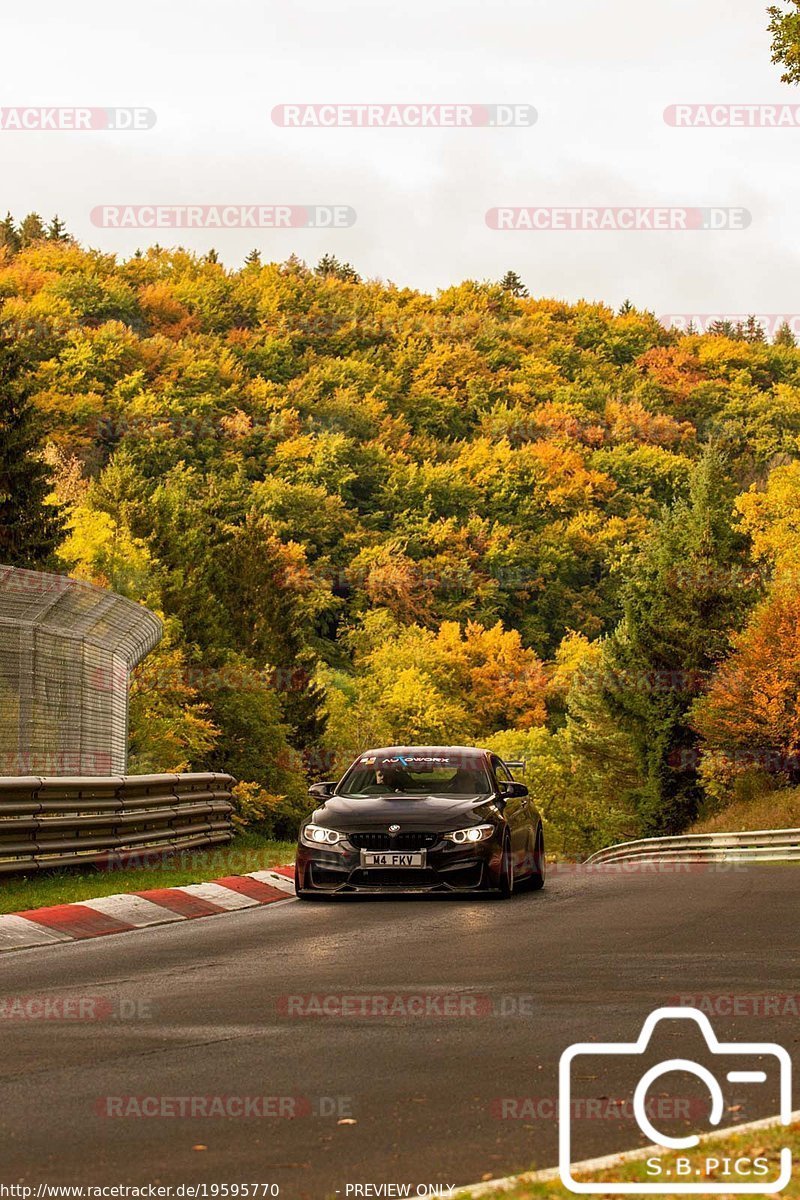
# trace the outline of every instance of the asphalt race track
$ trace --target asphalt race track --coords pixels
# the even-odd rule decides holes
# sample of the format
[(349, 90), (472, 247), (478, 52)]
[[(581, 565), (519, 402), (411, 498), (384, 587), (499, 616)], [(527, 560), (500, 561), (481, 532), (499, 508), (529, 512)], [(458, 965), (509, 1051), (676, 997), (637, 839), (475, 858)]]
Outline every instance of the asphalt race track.
[[(682, 993), (720, 995), (712, 1024), (723, 1040), (776, 1041), (799, 1061), (800, 1019), (790, 1001), (800, 990), (800, 871), (792, 867), (758, 866), (663, 874), (568, 870), (551, 874), (546, 891), (503, 902), (488, 899), (418, 899), (279, 904), (192, 923), (7, 955), (0, 961), (0, 1008), (29, 997), (84, 999), (84, 1013), (101, 1019), (0, 1020), (0, 1181), (67, 1184), (278, 1183), (282, 1198), (345, 1196), (348, 1183), (462, 1184), (557, 1162), (557, 1125), (553, 1111), (560, 1054), (575, 1041), (633, 1041), (648, 1013)], [(280, 1116), (139, 1116), (145, 1096), (161, 1107), (161, 1098), (267, 1097)], [(631, 1147), (645, 1141), (625, 1120), (587, 1115), (577, 1117), (575, 1160)], [(341, 997), (355, 992), (401, 1008), (401, 1015), (314, 1016), (289, 1014), (287, 996)], [(642, 1058), (615, 1062), (613, 1083), (602, 1068), (576, 1074), (577, 1096), (628, 1099), (642, 1072)], [(777, 1112), (776, 1092), (750, 1085), (728, 1105), (726, 1124)], [(408, 1012), (408, 997), (444, 996), (456, 1016)], [(698, 1051), (673, 1031), (664, 1034), (663, 1050)], [(664, 1112), (661, 1126), (687, 1129), (684, 1110)]]

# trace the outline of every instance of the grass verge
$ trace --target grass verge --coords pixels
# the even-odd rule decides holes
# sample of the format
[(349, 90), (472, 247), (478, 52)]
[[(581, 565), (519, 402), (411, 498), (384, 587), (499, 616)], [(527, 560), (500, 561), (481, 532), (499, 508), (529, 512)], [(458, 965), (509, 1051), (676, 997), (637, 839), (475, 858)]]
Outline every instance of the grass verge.
[[(724, 1185), (736, 1182), (753, 1182), (753, 1176), (734, 1173), (734, 1163), (742, 1159), (765, 1161), (768, 1165), (767, 1181), (777, 1179), (780, 1172), (779, 1158), (781, 1147), (790, 1147), (795, 1165), (800, 1161), (800, 1123), (787, 1128), (779, 1126), (726, 1137), (703, 1140), (695, 1150), (681, 1152), (681, 1156), (690, 1163), (691, 1174), (683, 1177), (684, 1182)], [(482, 1193), (481, 1200), (567, 1200), (575, 1195), (557, 1182), (529, 1182), (519, 1184), (510, 1190)], [(608, 1196), (614, 1195), (612, 1182), (658, 1182), (647, 1160), (626, 1162), (613, 1169), (605, 1169), (581, 1178), (610, 1183)], [(779, 1195), (786, 1200), (800, 1197), (800, 1177), (795, 1169), (790, 1185)], [(666, 1178), (666, 1169), (672, 1169), (674, 1178), (675, 1155), (665, 1153), (661, 1163)], [(461, 1193), (462, 1198), (470, 1193)]]
[(687, 832), (692, 833), (716, 833), (737, 832), (762, 829), (787, 829), (800, 827), (800, 788), (788, 788), (746, 800), (735, 801), (727, 807), (714, 815), (696, 822)]
[(285, 865), (294, 861), (295, 843), (271, 841), (254, 832), (248, 831), (237, 836), (230, 844), (205, 850), (196, 850), (163, 857), (145, 866), (110, 869), (94, 866), (37, 872), (26, 875), (0, 875), (0, 913), (12, 913), (35, 908), (97, 898), (113, 894), (176, 886)]

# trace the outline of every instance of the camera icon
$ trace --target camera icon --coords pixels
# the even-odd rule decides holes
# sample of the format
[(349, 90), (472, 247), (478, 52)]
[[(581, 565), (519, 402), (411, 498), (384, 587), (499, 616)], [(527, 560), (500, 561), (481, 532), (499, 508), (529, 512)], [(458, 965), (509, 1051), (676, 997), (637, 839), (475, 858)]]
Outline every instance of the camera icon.
[[(792, 1061), (785, 1048), (775, 1043), (724, 1043), (719, 1041), (707, 1016), (695, 1008), (667, 1007), (657, 1009), (647, 1017), (637, 1041), (628, 1043), (578, 1043), (568, 1047), (561, 1056), (559, 1070), (559, 1171), (562, 1183), (568, 1190), (578, 1194), (775, 1194), (787, 1186), (792, 1176), (792, 1156), (789, 1147), (782, 1148), (780, 1155), (780, 1177), (776, 1180), (763, 1177), (766, 1172), (756, 1172), (743, 1181), (705, 1179), (686, 1182), (677, 1177), (700, 1174), (687, 1165), (686, 1169), (665, 1172), (652, 1182), (608, 1181), (597, 1182), (578, 1180), (573, 1177), (571, 1116), (573, 1111), (572, 1090), (572, 1067), (576, 1057), (639, 1056), (646, 1053), (657, 1023), (667, 1020), (692, 1021), (698, 1026), (712, 1055), (719, 1056), (720, 1076), (701, 1064), (688, 1059), (672, 1058), (659, 1063), (642, 1074), (633, 1095), (633, 1114), (641, 1132), (653, 1142), (653, 1147), (675, 1152), (693, 1149), (700, 1144), (700, 1136), (673, 1137), (660, 1132), (654, 1125), (647, 1110), (648, 1091), (658, 1079), (672, 1071), (693, 1074), (707, 1086), (710, 1097), (709, 1123), (719, 1127), (725, 1111), (725, 1097), (720, 1077), (731, 1084), (758, 1084), (767, 1082), (768, 1076), (762, 1065), (763, 1058), (767, 1056), (777, 1061), (779, 1073), (780, 1111), (777, 1123), (787, 1126), (791, 1123), (791, 1091)], [(748, 1055), (754, 1057), (752, 1069), (736, 1069)]]

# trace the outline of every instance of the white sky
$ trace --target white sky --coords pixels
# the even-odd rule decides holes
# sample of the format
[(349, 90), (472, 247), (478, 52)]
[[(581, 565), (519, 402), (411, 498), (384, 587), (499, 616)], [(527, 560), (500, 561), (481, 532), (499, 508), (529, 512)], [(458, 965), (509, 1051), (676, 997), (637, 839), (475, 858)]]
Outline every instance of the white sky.
[[(25, 6), (6, 2), (2, 15), (4, 52), (0, 105), (140, 105), (157, 110), (156, 128), (141, 133), (0, 132), (0, 208), (60, 215), (83, 242), (125, 255), (152, 241), (216, 250), (233, 266), (256, 244), (266, 260), (295, 252), (313, 263), (326, 249), (352, 262), (361, 273), (431, 290), (468, 278), (498, 278), (510, 266), (518, 271), (534, 294), (621, 302), (626, 297), (657, 312), (799, 313), (800, 129), (675, 129), (663, 122), (664, 107), (675, 102), (800, 102), (800, 89), (782, 85), (771, 61), (764, 0), (493, 0), (401, 0), (139, 0), (135, 3), (44, 0)], [(534, 128), (410, 130), (291, 130), (273, 126), (269, 114), (276, 103), (303, 102), (522, 102), (535, 105), (540, 117)], [(354, 228), (335, 231), (116, 231), (93, 228), (88, 213), (97, 204), (148, 203), (349, 204), (359, 213)], [(743, 205), (754, 217), (749, 230), (711, 233), (496, 232), (484, 225), (488, 207), (506, 205)]]

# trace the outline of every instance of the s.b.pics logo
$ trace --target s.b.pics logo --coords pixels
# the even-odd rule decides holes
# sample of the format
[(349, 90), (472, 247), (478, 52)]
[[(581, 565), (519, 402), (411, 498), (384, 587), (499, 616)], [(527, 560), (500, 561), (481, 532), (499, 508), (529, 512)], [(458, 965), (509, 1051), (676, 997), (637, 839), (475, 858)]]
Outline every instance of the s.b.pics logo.
[[(753, 1103), (760, 1088), (779, 1109), (779, 1124), (788, 1126), (791, 1121), (791, 1057), (782, 1046), (772, 1043), (725, 1043), (718, 1040), (707, 1016), (695, 1008), (670, 1007), (657, 1009), (646, 1020), (637, 1041), (628, 1043), (578, 1043), (567, 1048), (560, 1061), (559, 1114), (559, 1172), (566, 1189), (579, 1194), (774, 1194), (786, 1188), (792, 1177), (792, 1156), (789, 1147), (781, 1148), (778, 1178), (767, 1157), (754, 1154), (723, 1158), (711, 1153), (687, 1154), (700, 1146), (698, 1133), (664, 1133), (653, 1123), (652, 1095), (664, 1096), (668, 1078), (693, 1097), (691, 1112), (697, 1112), (697, 1097), (705, 1097), (706, 1124), (718, 1129), (726, 1112), (741, 1112)], [(646, 1161), (646, 1181), (593, 1181), (574, 1177), (574, 1083), (579, 1080), (592, 1080), (606, 1091), (627, 1072), (629, 1082), (618, 1090), (627, 1091), (635, 1078), (631, 1110), (635, 1128), (653, 1144), (653, 1153)], [(693, 1048), (696, 1058), (669, 1056), (652, 1063), (653, 1049), (666, 1043), (671, 1051), (678, 1037)], [(631, 1077), (632, 1059), (636, 1067)]]

